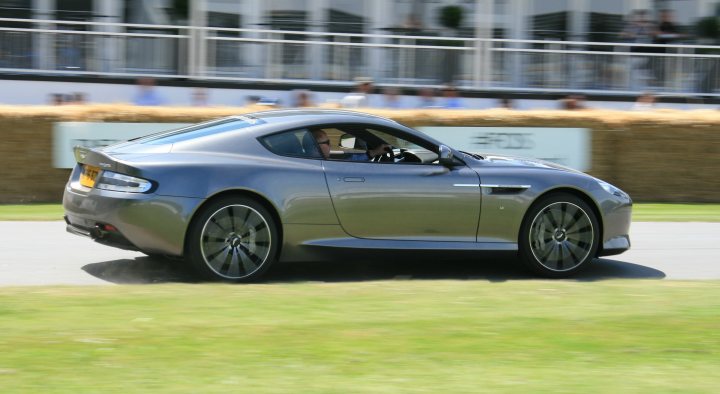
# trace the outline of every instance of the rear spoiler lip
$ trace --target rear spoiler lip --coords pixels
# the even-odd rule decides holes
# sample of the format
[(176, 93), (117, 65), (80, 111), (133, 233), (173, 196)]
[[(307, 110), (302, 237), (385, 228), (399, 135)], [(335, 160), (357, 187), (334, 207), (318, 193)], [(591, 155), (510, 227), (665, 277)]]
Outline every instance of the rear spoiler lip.
[(117, 163), (109, 156), (92, 148), (80, 146), (75, 146), (73, 149), (75, 159), (78, 163), (92, 165), (104, 169), (113, 170), (117, 168)]
[(101, 169), (130, 175), (136, 175), (140, 172), (137, 169), (121, 162), (109, 155), (96, 149), (82, 146), (75, 146), (73, 149), (75, 160), (80, 164), (92, 165)]

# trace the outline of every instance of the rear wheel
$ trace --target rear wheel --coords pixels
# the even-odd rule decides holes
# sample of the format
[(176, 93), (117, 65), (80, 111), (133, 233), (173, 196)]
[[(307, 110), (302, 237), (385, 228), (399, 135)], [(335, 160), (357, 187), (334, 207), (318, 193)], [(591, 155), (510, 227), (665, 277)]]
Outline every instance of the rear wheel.
[(239, 282), (251, 282), (260, 278), (269, 268), (276, 259), (278, 248), (278, 234), (277, 225), (266, 208), (253, 199), (242, 197), (226, 197), (211, 203), (203, 209), (193, 221), (188, 234), (187, 245), (188, 262), (203, 279)]
[(519, 243), (520, 258), (530, 269), (539, 274), (547, 277), (558, 278), (571, 276), (583, 268), (595, 257), (598, 247), (600, 231), (598, 220), (590, 206), (581, 199), (573, 195), (565, 193), (556, 193), (544, 197), (533, 205), (526, 215), (521, 229)]

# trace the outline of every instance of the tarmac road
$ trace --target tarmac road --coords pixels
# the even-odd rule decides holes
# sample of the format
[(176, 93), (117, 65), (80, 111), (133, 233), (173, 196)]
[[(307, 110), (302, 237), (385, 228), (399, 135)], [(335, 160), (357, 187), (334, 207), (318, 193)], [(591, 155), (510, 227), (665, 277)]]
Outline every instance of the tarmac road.
[[(0, 222), (0, 286), (47, 285), (103, 285), (115, 283), (193, 282), (193, 276), (181, 262), (149, 257), (137, 252), (131, 252), (99, 245), (88, 239), (65, 232), (65, 222)], [(617, 279), (672, 279), (677, 280), (720, 279), (720, 223), (680, 223), (640, 222), (632, 224), (631, 233), (632, 249), (624, 254), (596, 260), (574, 279), (582, 281)], [(320, 281), (341, 282), (393, 279), (431, 280), (436, 279), (464, 279), (498, 281), (533, 279), (514, 259), (503, 256), (490, 256), (475, 260), (444, 260), (389, 259), (353, 262), (279, 264), (272, 269), (267, 278), (268, 282)]]

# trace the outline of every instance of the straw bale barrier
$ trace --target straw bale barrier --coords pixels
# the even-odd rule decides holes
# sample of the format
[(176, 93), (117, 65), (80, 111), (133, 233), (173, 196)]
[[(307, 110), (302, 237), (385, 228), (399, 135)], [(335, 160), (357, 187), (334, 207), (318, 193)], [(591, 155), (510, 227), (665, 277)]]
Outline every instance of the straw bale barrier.
[[(666, 110), (635, 112), (595, 110), (571, 111), (516, 111), (500, 109), (488, 110), (369, 110), (365, 112), (388, 117), (410, 126), (553, 127), (576, 127), (592, 129), (592, 154), (590, 174), (606, 180), (626, 190), (637, 201), (690, 202), (720, 202), (720, 112), (707, 110), (688, 111)], [(138, 107), (126, 105), (89, 105), (50, 107), (0, 106), (0, 203), (41, 202), (59, 202), (70, 170), (52, 168), (52, 125), (57, 121), (130, 122), (197, 122), (228, 115), (251, 112), (264, 109), (263, 107), (227, 107), (205, 108), (167, 107), (158, 108)]]

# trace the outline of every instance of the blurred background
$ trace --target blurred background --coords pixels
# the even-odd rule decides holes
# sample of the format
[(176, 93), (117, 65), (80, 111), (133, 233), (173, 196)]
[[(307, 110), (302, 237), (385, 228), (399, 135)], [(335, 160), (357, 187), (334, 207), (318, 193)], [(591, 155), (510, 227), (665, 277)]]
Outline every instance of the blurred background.
[(641, 109), (657, 106), (683, 109), (717, 105), (720, 87), (719, 0), (704, 0), (314, 0), (0, 0), (0, 77), (4, 78), (0, 104), (41, 104), (134, 102), (139, 105), (242, 105), (259, 102), (276, 106), (308, 106), (331, 103), (347, 107), (421, 108), (426, 107), (469, 108), (512, 107), (519, 109), (544, 108), (582, 109), (591, 101), (594, 108)]

